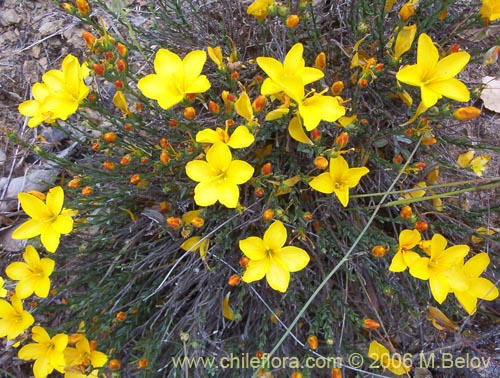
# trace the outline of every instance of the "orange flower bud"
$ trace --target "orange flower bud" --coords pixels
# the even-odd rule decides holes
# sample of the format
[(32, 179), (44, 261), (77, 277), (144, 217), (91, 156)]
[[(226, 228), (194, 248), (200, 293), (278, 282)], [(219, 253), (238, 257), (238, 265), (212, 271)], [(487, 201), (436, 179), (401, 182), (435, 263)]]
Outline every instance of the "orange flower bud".
[(74, 11), (74, 9), (73, 5), (69, 4), (70, 3), (63, 2), (62, 4), (61, 2), (61, 7), (66, 11), (70, 13)]
[(337, 96), (341, 94), (345, 87), (343, 81), (337, 81), (335, 82), (334, 82), (331, 88), (331, 90), (333, 95)]
[(117, 44), (117, 49), (120, 56), (125, 57), (127, 55), (128, 51), (127, 47), (121, 43), (119, 41)]
[(108, 132), (103, 135), (103, 139), (108, 143), (114, 143), (116, 139), (116, 134), (113, 132)]
[(240, 282), (240, 277), (236, 274), (234, 274), (230, 276), (228, 280), (228, 285), (233, 286), (237, 286)]
[(184, 118), (188, 120), (192, 120), (195, 118), (196, 112), (194, 108), (190, 106), (185, 108), (183, 114)]
[(204, 223), (204, 219), (201, 217), (197, 216), (193, 218), (190, 223), (191, 223), (191, 225), (197, 228), (199, 228), (203, 227)]
[(118, 81), (117, 79), (114, 83), (115, 88), (120, 89), (124, 87), (124, 85), (122, 81), (118, 79)]
[(318, 344), (319, 344), (317, 336), (313, 335), (312, 335), (307, 338), (307, 342), (309, 346), (312, 350), (316, 350), (318, 348)]
[(137, 363), (137, 367), (140, 369), (145, 369), (148, 365), (148, 360), (146, 358), (142, 358), (140, 359), (139, 359)]
[(70, 345), (74, 345), (79, 342), (82, 341), (83, 337), (83, 335), (78, 333), (73, 334), (69, 335), (68, 340), (68, 344)]
[(164, 164), (168, 164), (170, 160), (170, 156), (168, 152), (166, 151), (162, 151), (160, 154), (160, 161)]
[(237, 71), (235, 71), (231, 73), (231, 79), (236, 80), (238, 80), (240, 75), (239, 74)]
[(129, 180), (131, 184), (136, 185), (140, 182), (141, 179), (139, 175), (137, 174), (135, 174), (131, 176), (130, 180)]
[(83, 30), (85, 31), (82, 31), (82, 36), (85, 42), (85, 43), (90, 50), (93, 50), (93, 47), (96, 41), (96, 37), (91, 33), (87, 31)]
[(259, 351), (256, 353), (256, 357), (260, 359), (261, 358), (265, 355), (264, 354), (262, 351)]
[(368, 85), (369, 84), (367, 80), (363, 78), (362, 78), (358, 81), (358, 85), (362, 88), (366, 88)]
[(437, 139), (435, 137), (431, 136), (430, 137), (426, 137), (422, 139), (422, 144), (426, 146), (430, 146), (435, 144), (437, 143)]
[(67, 186), (70, 188), (76, 188), (80, 187), (81, 183), (81, 180), (78, 178), (73, 178), (73, 179), (69, 181)]
[(402, 208), (400, 212), (400, 216), (404, 219), (408, 219), (413, 215), (411, 207), (407, 205)]
[(121, 311), (116, 314), (116, 318), (118, 321), (123, 322), (126, 318), (126, 313)]
[(319, 156), (314, 159), (314, 164), (317, 169), (324, 170), (328, 167), (328, 161), (325, 157), (321, 156)]
[(480, 109), (473, 106), (469, 106), (465, 107), (462, 107), (458, 109), (454, 112), (454, 115), (455, 119), (462, 121), (467, 120), (471, 120), (476, 118), (481, 114), (481, 110)]
[(300, 21), (300, 17), (298, 15), (294, 14), (287, 16), (286, 22), (285, 22), (287, 27), (292, 28), (296, 27)]
[(190, 100), (188, 101), (193, 101), (195, 98), (195, 94), (193, 93), (189, 93), (185, 95), (186, 99)]
[(113, 359), (109, 361), (109, 368), (112, 370), (116, 371), (120, 369), (121, 368), (121, 364), (119, 360), (115, 359)]
[(261, 188), (257, 188), (255, 191), (256, 196), (261, 197), (264, 195), (264, 190)]
[(321, 131), (320, 133), (319, 128), (316, 127), (316, 128), (311, 131), (311, 136), (314, 141), (316, 141), (320, 139), (321, 137)]
[(90, 340), (89, 343), (89, 348), (91, 351), (96, 350), (98, 343), (97, 345), (97, 341), (93, 340)]
[(428, 228), (428, 224), (424, 221), (417, 221), (415, 225), (415, 229), (419, 231), (420, 232), (425, 232)]
[(271, 163), (268, 162), (264, 164), (261, 170), (261, 173), (264, 175), (270, 175), (272, 172), (272, 167)]
[(459, 44), (456, 43), (454, 44), (450, 47), (450, 53), (455, 53), (460, 51), (461, 49)]
[(132, 128), (130, 124), (129, 123), (125, 123), (123, 127), (125, 131), (130, 131)]
[(291, 378), (303, 378), (303, 374), (300, 372), (295, 372), (291, 374), (290, 377)]
[(113, 52), (109, 51), (108, 51), (104, 53), (104, 56), (106, 60), (111, 60), (115, 57), (114, 56)]
[(317, 56), (315, 60), (315, 67), (320, 70), (323, 71), (326, 66), (326, 55), (324, 52), (320, 52)]
[(403, 160), (403, 157), (402, 156), (398, 154), (398, 155), (395, 156), (394, 159), (393, 159), (396, 164), (401, 164)]
[(379, 328), (380, 327), (380, 323), (372, 319), (365, 319), (362, 324), (363, 328), (370, 329), (370, 330)]
[(409, 128), (405, 130), (405, 134), (406, 136), (411, 137), (413, 134), (413, 129), (411, 128)]
[(384, 63), (378, 63), (375, 68), (375, 70), (378, 74), (379, 73), (384, 69)]
[(210, 100), (208, 104), (209, 111), (214, 114), (218, 114), (220, 111), (220, 106), (215, 102), (211, 100)]
[(407, 21), (410, 17), (414, 15), (415, 11), (415, 10), (412, 4), (408, 2), (404, 4), (399, 13), (399, 15), (402, 20), (403, 21)]
[(225, 124), (227, 128), (231, 128), (234, 127), (235, 124), (234, 121), (235, 120), (229, 119), (225, 121)]
[(256, 75), (255, 80), (257, 83), (262, 83), (264, 79), (263, 78), (261, 75)]
[(363, 118), (360, 120), (360, 124), (363, 126), (368, 126), (369, 123), (367, 119)]
[(342, 378), (342, 371), (338, 368), (332, 368), (331, 374), (331, 378)]
[(142, 163), (140, 164), (144, 164), (148, 163), (148, 158), (146, 157), (141, 157), (140, 162)]
[(89, 186), (84, 186), (86, 187), (82, 188), (81, 193), (84, 196), (88, 196), (92, 194), (93, 193), (93, 189)]
[(384, 257), (387, 251), (387, 248), (381, 245), (377, 245), (373, 247), (371, 252), (374, 257)]
[(336, 144), (341, 148), (345, 147), (348, 143), (349, 139), (349, 134), (346, 132), (341, 132), (337, 138), (336, 139)]
[(178, 121), (174, 119), (169, 121), (169, 126), (172, 128), (174, 128), (178, 126)]
[(252, 104), (252, 109), (253, 107), (254, 112), (258, 113), (258, 112), (262, 111), (265, 106), (267, 101), (265, 96), (263, 95), (258, 95), (260, 96), (256, 97)]
[(239, 262), (240, 266), (244, 267), (245, 268), (247, 267), (250, 260), (248, 257), (244, 256), (240, 258)]
[(90, 13), (90, 8), (88, 2), (85, 0), (76, 0), (75, 2), (78, 10), (84, 16)]
[(272, 220), (275, 214), (273, 210), (271, 209), (266, 209), (263, 214), (262, 219), (263, 217), (263, 221), (267, 221)]
[(425, 169), (426, 163), (424, 162), (417, 162), (415, 166), (417, 169), (422, 170), (424, 167)]
[(114, 162), (106, 161), (104, 162), (103, 163), (103, 169), (110, 171), (112, 171), (115, 169), (115, 165)]
[(312, 214), (309, 212), (308, 212), (304, 214), (304, 218), (307, 222), (308, 221), (312, 220)]
[(120, 163), (120, 164), (125, 166), (129, 164), (130, 162), (130, 157), (126, 156), (125, 156), (121, 158)]
[(136, 103), (135, 106), (137, 111), (139, 111), (143, 110), (143, 104), (141, 103)]
[(99, 76), (105, 75), (104, 74), (104, 72), (105, 70), (103, 65), (96, 63), (92, 66), (94, 73)]
[(127, 66), (126, 62), (122, 59), (118, 59), (115, 64), (116, 69), (120, 72), (125, 72)]
[(181, 227), (182, 222), (180, 218), (176, 217), (168, 217), (166, 221), (169, 226), (175, 229), (177, 229)]

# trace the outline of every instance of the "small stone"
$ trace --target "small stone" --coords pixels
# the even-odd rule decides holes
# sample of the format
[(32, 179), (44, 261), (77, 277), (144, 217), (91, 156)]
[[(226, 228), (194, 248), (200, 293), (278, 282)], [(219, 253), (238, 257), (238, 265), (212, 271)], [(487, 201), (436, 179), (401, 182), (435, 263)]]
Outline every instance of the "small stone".
[(19, 23), (22, 19), (21, 15), (13, 9), (6, 9), (8, 10), (3, 10), (0, 14), (0, 25), (5, 26), (9, 26), (14, 25)]

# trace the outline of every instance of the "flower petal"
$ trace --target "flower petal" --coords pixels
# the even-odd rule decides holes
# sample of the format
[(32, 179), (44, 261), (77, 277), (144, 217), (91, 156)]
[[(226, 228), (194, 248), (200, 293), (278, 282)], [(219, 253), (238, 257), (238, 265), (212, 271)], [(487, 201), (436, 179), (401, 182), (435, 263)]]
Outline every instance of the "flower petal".
[[(433, 82), (426, 85), (426, 88), (433, 92), (451, 99), (457, 101), (464, 102), (468, 102), (470, 99), (470, 93), (466, 85), (457, 79), (452, 78), (450, 79)], [(426, 106), (430, 106), (427, 103)]]
[(179, 56), (167, 49), (160, 48), (156, 54), (154, 61), (154, 69), (157, 75), (161, 78), (160, 81), (178, 81), (179, 84), (181, 84), (183, 71), (183, 63)]
[(239, 247), (242, 252), (251, 260), (261, 260), (266, 259), (268, 255), (266, 248), (262, 239), (258, 237), (252, 236), (245, 239), (239, 240)]
[(184, 57), (183, 62), (183, 72), (184, 80), (183, 84), (185, 93), (199, 93), (207, 91), (210, 87), (210, 84), (205, 76), (200, 76), (207, 58), (206, 52), (201, 50), (195, 50), (190, 52)]
[(218, 175), (206, 161), (198, 160), (194, 160), (186, 163), (186, 173), (189, 178), (194, 181), (199, 182), (203, 182), (210, 181)]
[(45, 203), (35, 196), (27, 193), (19, 193), (18, 198), (25, 213), (29, 216), (34, 219), (40, 220), (44, 220), (50, 217), (50, 213), (45, 204)]
[(431, 292), (435, 300), (441, 305), (445, 299), (450, 291), (450, 287), (447, 279), (444, 275), (440, 274), (433, 274), (429, 279), (429, 281)]
[(330, 174), (331, 173), (325, 172), (316, 177), (311, 181), (310, 180), (309, 184), (313, 189), (322, 193), (329, 194), (333, 193), (335, 188), (334, 183)]
[(234, 131), (229, 139), (227, 145), (234, 149), (249, 147), (253, 143), (255, 139), (253, 135), (246, 126), (238, 126)]
[(456, 298), (461, 305), (467, 313), (472, 314), (476, 311), (477, 303), (477, 297), (476, 297), (472, 295), (467, 292), (454, 292)]
[(430, 84), (424, 84), (422, 85), (421, 86), (421, 92), (422, 102), (426, 108), (429, 108), (435, 105), (442, 96), (439, 92), (437, 92), (432, 88), (436, 88), (438, 89), (440, 88), (435, 86), (431, 88)]
[(464, 265), (463, 269), (468, 278), (478, 278), (486, 269), (490, 262), (490, 259), (487, 253), (483, 252), (473, 257), (467, 261)]
[(394, 272), (403, 272), (407, 267), (402, 252), (397, 252), (394, 256), (391, 262), (389, 269), (389, 271)]
[(216, 203), (218, 198), (217, 183), (213, 181), (205, 181), (196, 185), (194, 199), (196, 204), (200, 206), (208, 206), (212, 205)]
[(346, 173), (344, 176), (344, 182), (349, 186), (347, 187), (352, 188), (358, 185), (361, 178), (365, 175), (369, 173), (369, 169), (365, 167), (359, 167), (355, 168), (350, 168)]
[(346, 172), (348, 172), (349, 168), (347, 161), (341, 156), (339, 155), (338, 157), (330, 159), (330, 174), (332, 179), (334, 183), (342, 183)]
[(248, 264), (242, 277), (242, 281), (249, 283), (260, 280), (265, 276), (269, 269), (270, 265), (270, 260), (266, 258), (261, 260), (249, 260)]
[(217, 192), (218, 200), (220, 203), (228, 208), (234, 208), (238, 205), (239, 195), (239, 189), (237, 185), (228, 181), (224, 181), (224, 182), (217, 184)]
[(99, 368), (99, 367), (103, 367), (106, 363), (108, 359), (108, 356), (102, 352), (96, 351), (92, 351), (90, 354), (90, 360), (93, 366)]
[(439, 53), (432, 40), (427, 34), (423, 33), (419, 36), (418, 42), (417, 53), (417, 62), (418, 66), (421, 71), (421, 78), (423, 78), (430, 74), (434, 70), (439, 59)]
[(51, 214), (56, 215), (60, 214), (62, 210), (64, 202), (64, 192), (62, 187), (58, 186), (50, 189), (47, 194), (46, 199), (46, 205), (47, 209)]
[(473, 279), (469, 280), (469, 293), (474, 296), (481, 299), (491, 301), (496, 299), (499, 295), (499, 291), (492, 282), (487, 279), (483, 277)]
[(70, 233), (73, 229), (73, 220), (70, 216), (64, 215), (59, 215), (56, 219), (52, 224), (53, 229), (57, 231), (58, 233), (62, 234), (66, 234)]
[(31, 272), (29, 267), (28, 264), (21, 262), (13, 262), (7, 266), (5, 270), (6, 275), (12, 280), (18, 281), (28, 276)]
[(344, 207), (347, 207), (349, 200), (349, 189), (347, 185), (343, 185), (337, 188), (334, 188), (334, 191), (337, 197), (341, 203)]
[(285, 293), (287, 289), (289, 284), (290, 278), (290, 273), (284, 264), (281, 264), (280, 261), (271, 257), (270, 262), (269, 269), (266, 274), (266, 279), (272, 289)]
[[(291, 137), (295, 140), (299, 142), (312, 145), (314, 144), (309, 138), (306, 134), (302, 125), (300, 117), (296, 116), (290, 120), (288, 127), (288, 131)], [(268, 112), (268, 117), (271, 113), (273, 112), (269, 113)], [(266, 119), (267, 121), (267, 117), (266, 115)]]
[(60, 242), (60, 238), (61, 234), (50, 225), (42, 232), (41, 237), (41, 239), (40, 237), (41, 242), (46, 249), (47, 251), (52, 253), (56, 251), (58, 247)]
[(400, 82), (410, 85), (415, 86), (420, 86), (422, 83), (421, 71), (417, 65), (409, 65), (405, 66), (398, 71), (396, 75), (396, 79)]
[(13, 239), (17, 240), (30, 239), (39, 235), (42, 234), (49, 225), (49, 223), (33, 219), (30, 219), (22, 224), (13, 232), (12, 237)]
[(434, 76), (443, 79), (447, 79), (455, 77), (462, 69), (466, 66), (470, 59), (470, 55), (464, 51), (453, 53), (445, 57), (438, 62), (435, 68)]
[(278, 252), (274, 253), (279, 259), (287, 268), (291, 272), (296, 272), (301, 270), (305, 268), (310, 261), (310, 257), (305, 250), (294, 246), (285, 246)]
[(236, 184), (242, 184), (248, 182), (252, 176), (254, 172), (254, 168), (248, 163), (244, 161), (240, 160), (233, 160), (227, 169), (226, 174), (226, 179), (230, 182)]
[(430, 259), (426, 257), (420, 257), (410, 266), (409, 273), (416, 278), (420, 279), (425, 281), (429, 279), (431, 272), (429, 268), (429, 263)]
[(217, 131), (210, 129), (203, 129), (196, 134), (196, 142), (201, 143), (208, 143), (213, 144), (217, 142), (223, 142), (223, 139), (222, 141), (220, 135)]
[(303, 46), (301, 43), (297, 43), (292, 46), (285, 57), (283, 64), (283, 70), (285, 76), (294, 76), (298, 74), (305, 66), (305, 62), (303, 58)]
[(287, 238), (287, 231), (285, 227), (281, 221), (274, 221), (265, 232), (263, 238), (263, 240), (265, 247), (273, 252), (278, 251), (283, 247), (286, 242)]
[(243, 91), (241, 95), (238, 99), (234, 104), (234, 108), (236, 111), (238, 115), (239, 115), (248, 121), (251, 121), (253, 117), (253, 112), (252, 105), (250, 101), (250, 99), (246, 91)]
[(216, 143), (207, 151), (206, 158), (209, 165), (217, 172), (221, 172), (226, 170), (230, 164), (232, 160), (232, 155), (229, 148), (226, 144), (222, 143)]

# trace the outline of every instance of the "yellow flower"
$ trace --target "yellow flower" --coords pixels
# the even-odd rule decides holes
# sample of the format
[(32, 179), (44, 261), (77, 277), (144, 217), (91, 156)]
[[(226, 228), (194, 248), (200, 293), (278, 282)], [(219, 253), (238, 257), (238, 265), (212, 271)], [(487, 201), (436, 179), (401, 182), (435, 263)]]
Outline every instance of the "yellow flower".
[(241, 125), (237, 127), (230, 136), (228, 132), (228, 127), (224, 130), (220, 128), (216, 128), (216, 130), (209, 129), (205, 129), (198, 132), (196, 136), (196, 141), (199, 143), (209, 143), (214, 144), (218, 142), (221, 142), (225, 144), (234, 149), (244, 148), (250, 146), (254, 141), (254, 136), (250, 132), (246, 126)]
[[(64, 355), (67, 367), (75, 367), (82, 364), (86, 364), (90, 363), (93, 368), (98, 368), (103, 367), (106, 363), (108, 359), (107, 355), (99, 351), (92, 349), (87, 338), (84, 335), (80, 335), (79, 341), (76, 343), (75, 347), (67, 347), (64, 351)], [(67, 371), (71, 371), (71, 369), (66, 369)]]
[(299, 109), (298, 111), (303, 120), (303, 124), (307, 131), (310, 131), (316, 128), (322, 119), (328, 122), (333, 122), (345, 115), (346, 111), (345, 107), (342, 106), (342, 102), (340, 97), (326, 96), (320, 93), (314, 93), (310, 96), (305, 98), (299, 102)]
[[(407, 191), (409, 192), (403, 194), (403, 197), (407, 199), (414, 198), (420, 198), (426, 195), (426, 188), (427, 186), (425, 182), (423, 181), (420, 182), (419, 182), (413, 186), (411, 191)], [(419, 188), (423, 188), (420, 190), (415, 190)]]
[(71, 115), (77, 111), (79, 105), (87, 96), (89, 92), (89, 88), (85, 85), (84, 79), (89, 75), (89, 70), (86, 64), (81, 65), (76, 57), (70, 54), (62, 61), (62, 70), (51, 70), (45, 73), (42, 77), (43, 83), (37, 83), (33, 86), (32, 93), (34, 99), (26, 101), (20, 104), (18, 109), (21, 114), (32, 118), (28, 122), (28, 127), (35, 127), (43, 122), (52, 123), (57, 119), (65, 120)]
[(52, 274), (55, 264), (54, 260), (47, 258), (41, 258), (35, 248), (30, 245), (28, 245), (23, 256), (25, 262), (14, 262), (8, 265), (6, 269), (6, 273), (9, 278), (13, 280), (19, 281), (16, 287), (16, 294), (21, 299), (27, 298), (34, 293), (39, 297), (43, 298), (47, 297), (50, 289), (50, 281), (49, 276)]
[(368, 356), (372, 359), (380, 362), (380, 366), (385, 370), (386, 369), (397, 375), (403, 375), (410, 371), (409, 367), (404, 365), (404, 361), (400, 358), (392, 358), (390, 353), (388, 349), (384, 346), (376, 341), (372, 341), (369, 347)]
[(19, 226), (12, 234), (12, 238), (17, 240), (24, 239), (29, 239), (41, 235), (41, 241), (45, 248), (50, 252), (55, 252), (59, 245), (61, 234), (67, 234), (71, 232), (73, 228), (73, 221), (71, 217), (73, 210), (63, 209), (64, 197), (63, 189), (59, 186), (49, 189), (45, 203), (35, 196), (27, 193), (19, 193), (18, 198), (24, 211), (32, 218)]
[(491, 301), (496, 299), (499, 295), (499, 291), (492, 282), (485, 278), (479, 277), (484, 271), (490, 263), (490, 259), (487, 253), (482, 252), (468, 260), (462, 267), (462, 274), (465, 278), (467, 289), (462, 291), (454, 290), (453, 292), (461, 305), (469, 314), (473, 314), (476, 310), (477, 306), (477, 299), (481, 299)]
[(181, 102), (186, 94), (199, 93), (205, 92), (211, 87), (210, 83), (205, 75), (200, 75), (206, 60), (206, 53), (201, 50), (196, 50), (189, 53), (185, 56), (183, 60), (177, 55), (166, 49), (161, 48), (157, 53), (154, 62), (154, 66), (155, 74), (151, 74), (144, 77), (139, 80), (137, 85), (145, 97), (157, 100), (160, 107), (166, 110)]
[(397, 251), (395, 255), (392, 260), (389, 270), (393, 272), (403, 272), (407, 267), (411, 267), (420, 257), (418, 253), (414, 252), (412, 249), (418, 245), (421, 241), (421, 237), (420, 233), (416, 230), (403, 230), (399, 236), (399, 243)]
[(453, 100), (465, 102), (470, 100), (470, 94), (466, 86), (460, 81), (454, 78), (465, 66), (470, 61), (470, 55), (466, 52), (462, 51), (451, 54), (440, 60), (439, 59), (439, 53), (432, 40), (427, 34), (424, 33), (419, 36), (417, 52), (417, 62), (416, 64), (403, 67), (396, 75), (397, 80), (406, 84), (420, 87), (423, 105), (428, 108), (436, 104), (438, 100), (444, 96)]
[(304, 269), (309, 262), (310, 258), (306, 251), (300, 248), (292, 246), (284, 246), (287, 239), (287, 232), (285, 226), (279, 221), (275, 221), (264, 233), (263, 239), (253, 236), (239, 241), (239, 246), (243, 253), (250, 259), (242, 278), (244, 282), (250, 283), (261, 279), (265, 276), (270, 286), (275, 290), (285, 293), (289, 285), (290, 276), (290, 272), (296, 272)]
[(24, 310), (21, 300), (16, 295), (12, 295), (10, 299), (11, 303), (7, 302), (6, 300), (0, 299), (0, 337), (5, 337), (9, 340), (11, 340), (23, 333), (34, 323), (34, 318), (28, 311)]
[(256, 19), (260, 22), (262, 22), (268, 15), (268, 7), (272, 6), (274, 4), (274, 0), (256, 0), (248, 6), (247, 10), (247, 14), (256, 17)]
[[(496, 232), (500, 232), (500, 230), (495, 228), (492, 228), (480, 227), (475, 230), (476, 233), (484, 235), (488, 235), (488, 236), (496, 234), (494, 233)], [(471, 239), (474, 244), (478, 244), (484, 242), (484, 239), (478, 236), (472, 234)]]
[(458, 109), (454, 112), (454, 115), (455, 119), (462, 121), (467, 120), (471, 120), (476, 118), (481, 114), (481, 110), (479, 108), (472, 106), (468, 106), (466, 107), (462, 107)]
[(457, 165), (461, 168), (469, 168), (473, 170), (477, 175), (481, 177), (486, 169), (486, 164), (490, 161), (491, 157), (486, 154), (473, 158), (475, 153), (473, 150), (467, 152), (460, 155), (457, 160)]
[(64, 368), (66, 364), (64, 356), (64, 351), (68, 343), (68, 336), (65, 334), (58, 334), (51, 338), (45, 329), (39, 326), (34, 326), (32, 329), (32, 338), (36, 343), (27, 344), (20, 349), (18, 353), (18, 357), (23, 360), (36, 360), (33, 366), (33, 370), (35, 378), (45, 378), (48, 374), (52, 373), (54, 369), (60, 372), (64, 372)]
[(282, 91), (286, 93), (290, 98), (294, 99), (297, 103), (301, 103), (304, 98), (304, 86), (325, 77), (322, 71), (316, 68), (310, 67), (305, 67), (305, 62), (303, 58), (303, 44), (297, 43), (290, 49), (285, 58), (283, 64), (274, 58), (266, 57), (258, 57), (257, 62), (260, 67), (269, 77), (265, 79), (261, 88), (261, 94), (266, 95), (276, 94)]
[(494, 21), (500, 18), (500, 1), (496, 0), (483, 0), (482, 2), (482, 6), (479, 12), (482, 17), (486, 18), (490, 21)]
[(186, 251), (194, 251), (199, 250), (200, 256), (203, 261), (205, 258), (210, 245), (210, 240), (207, 238), (203, 238), (200, 236), (193, 236), (186, 240), (181, 244), (180, 248)]
[(239, 190), (238, 185), (245, 183), (251, 178), (254, 172), (254, 168), (246, 162), (239, 160), (232, 160), (232, 155), (228, 146), (223, 143), (217, 142), (207, 152), (206, 157), (206, 161), (196, 160), (186, 163), (186, 172), (188, 177), (200, 183), (195, 186), (195, 192), (194, 199), (197, 205), (202, 206), (210, 206), (218, 201), (225, 206), (229, 208), (236, 208), (239, 198)]
[(4, 280), (1, 276), (0, 278), (0, 297), (3, 298), (7, 295), (7, 290), (3, 287), (5, 282), (4, 281)]
[(348, 204), (349, 200), (349, 189), (357, 186), (362, 176), (366, 175), (369, 171), (367, 167), (349, 168), (348, 164), (342, 156), (338, 156), (337, 158), (330, 158), (330, 171), (321, 174), (313, 179), (309, 184), (314, 189), (322, 193), (328, 194), (335, 193), (341, 203), (345, 208)]
[(415, 277), (422, 280), (429, 280), (429, 285), (433, 296), (437, 302), (441, 304), (446, 298), (450, 291), (463, 291), (468, 290), (468, 285), (463, 272), (460, 268), (464, 265), (463, 261), (470, 249), (467, 245), (457, 245), (446, 249), (447, 241), (441, 234), (435, 234), (431, 240), (430, 251), (430, 257), (421, 257), (409, 267), (410, 274)]

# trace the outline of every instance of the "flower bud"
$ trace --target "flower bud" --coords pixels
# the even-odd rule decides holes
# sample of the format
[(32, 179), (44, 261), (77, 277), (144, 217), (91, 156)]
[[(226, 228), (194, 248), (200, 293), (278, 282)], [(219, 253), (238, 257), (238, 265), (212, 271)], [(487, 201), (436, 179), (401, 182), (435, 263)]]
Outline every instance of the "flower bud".
[(345, 87), (343, 81), (337, 81), (335, 82), (334, 82), (331, 88), (331, 90), (333, 95), (337, 96), (341, 94)]
[(338, 368), (332, 368), (331, 373), (331, 378), (342, 378), (342, 371)]
[(412, 16), (415, 14), (415, 10), (413, 5), (409, 2), (408, 2), (404, 4), (399, 13), (399, 15), (402, 21), (406, 21)]
[(293, 28), (297, 26), (300, 21), (300, 17), (298, 15), (294, 14), (288, 16), (285, 23), (288, 28)]
[(116, 319), (121, 322), (123, 322), (126, 318), (126, 313), (122, 311), (121, 311), (116, 314)]
[(318, 344), (319, 344), (317, 336), (313, 335), (312, 335), (307, 338), (307, 342), (309, 346), (312, 350), (316, 350), (318, 348)]
[(220, 108), (218, 104), (215, 102), (211, 100), (210, 100), (208, 104), (208, 108), (210, 112), (214, 114), (218, 114), (220, 112)]
[(240, 258), (239, 262), (240, 266), (244, 267), (245, 268), (247, 267), (250, 260), (248, 257), (244, 256)]
[(404, 219), (408, 219), (413, 215), (411, 207), (407, 205), (402, 208), (400, 212), (400, 216)]
[(254, 112), (258, 113), (258, 112), (262, 111), (266, 104), (266, 97), (263, 95), (258, 95), (260, 96), (256, 97), (252, 104), (252, 109), (253, 107)]
[(136, 185), (140, 182), (141, 178), (140, 177), (138, 174), (133, 174), (130, 179), (129, 182), (134, 185)]
[(321, 137), (321, 133), (318, 127), (314, 128), (316, 129), (311, 130), (311, 137), (314, 141), (318, 141)]
[(74, 178), (67, 183), (68, 188), (76, 188), (80, 187), (81, 183), (81, 180), (78, 178)]
[(145, 369), (148, 365), (148, 360), (146, 358), (142, 358), (140, 359), (139, 359), (137, 363), (137, 367), (140, 369)]
[(129, 164), (130, 162), (130, 158), (129, 156), (125, 156), (120, 159), (120, 164), (125, 166)]
[(428, 228), (428, 224), (424, 221), (417, 221), (415, 224), (415, 229), (419, 231), (419, 232), (423, 232), (427, 230)]
[(195, 118), (196, 112), (194, 108), (190, 106), (185, 108), (183, 114), (184, 118), (188, 120), (192, 120)]
[(370, 330), (379, 328), (380, 327), (380, 323), (372, 319), (365, 319), (362, 324), (363, 328), (370, 329)]
[(100, 76), (104, 75), (105, 69), (103, 65), (102, 64), (95, 63), (92, 67), (95, 74), (99, 76)]
[(116, 359), (111, 359), (108, 364), (110, 369), (115, 371), (120, 370), (121, 366), (121, 365), (120, 361)]
[(122, 81), (118, 79), (118, 81), (117, 79), (114, 83), (114, 87), (118, 89), (120, 89), (124, 87), (124, 85)]
[(256, 196), (258, 197), (262, 197), (264, 195), (264, 191), (263, 189), (259, 187), (259, 189), (258, 187), (255, 191)]
[(160, 154), (160, 159), (161, 163), (166, 164), (168, 164), (170, 160), (170, 156), (168, 152), (166, 151), (162, 151)]
[(197, 216), (193, 218), (190, 223), (191, 223), (191, 225), (197, 228), (199, 228), (203, 227), (204, 223), (204, 219), (201, 217)]
[(163, 137), (164, 138), (161, 138), (159, 143), (161, 147), (165, 149), (170, 147), (170, 145), (168, 141), (168, 139)]
[(381, 245), (377, 245), (372, 248), (371, 252), (373, 256), (378, 258), (380, 257), (384, 257), (387, 251), (387, 248)]
[(349, 140), (349, 134), (346, 132), (342, 132), (337, 136), (336, 140), (336, 144), (341, 148), (345, 147), (348, 144)]
[(471, 120), (476, 118), (481, 114), (481, 110), (479, 108), (472, 106), (468, 106), (466, 107), (462, 107), (458, 109), (454, 112), (454, 115), (455, 119), (462, 121), (467, 120)]
[(261, 170), (261, 173), (264, 175), (270, 175), (272, 172), (272, 167), (271, 163), (268, 162), (264, 164)]
[(84, 16), (89, 14), (90, 12), (90, 8), (88, 2), (85, 0), (77, 0), (75, 1), (77, 9), (80, 13), (80, 14), (84, 15)]
[(128, 50), (126, 46), (119, 42), (117, 44), (117, 48), (118, 52), (121, 57), (126, 57)]
[(300, 372), (293, 372), (290, 376), (290, 378), (303, 378), (303, 374)]
[(96, 37), (91, 33), (87, 31), (83, 30), (85, 31), (82, 31), (82, 36), (85, 42), (85, 43), (89, 49), (89, 50), (93, 51), (93, 47), (96, 41)]
[(122, 59), (118, 59), (115, 64), (116, 69), (120, 72), (125, 72), (127, 67), (127, 66), (126, 62)]
[(326, 55), (324, 52), (320, 52), (317, 56), (315, 60), (315, 67), (320, 70), (323, 71), (326, 66)]
[(176, 217), (170, 217), (166, 219), (166, 223), (171, 227), (175, 229), (177, 229), (181, 227), (182, 222), (180, 218)]
[(328, 167), (328, 161), (325, 157), (321, 156), (315, 157), (314, 164), (317, 169), (324, 170)]
[(88, 196), (92, 194), (93, 193), (93, 189), (89, 186), (84, 186), (86, 187), (82, 188), (81, 193), (84, 196)]
[(266, 209), (264, 212), (262, 217), (265, 222), (270, 220), (273, 219), (273, 218), (275, 214), (273, 210), (271, 209)]
[(109, 161), (105, 161), (104, 163), (103, 161), (103, 169), (110, 171), (113, 171), (115, 169), (115, 165), (114, 162)]
[(236, 274), (234, 274), (230, 276), (228, 280), (228, 285), (233, 286), (237, 286), (240, 282), (240, 277)]
[(116, 134), (113, 132), (108, 132), (103, 135), (103, 139), (108, 143), (114, 143), (116, 139)]

